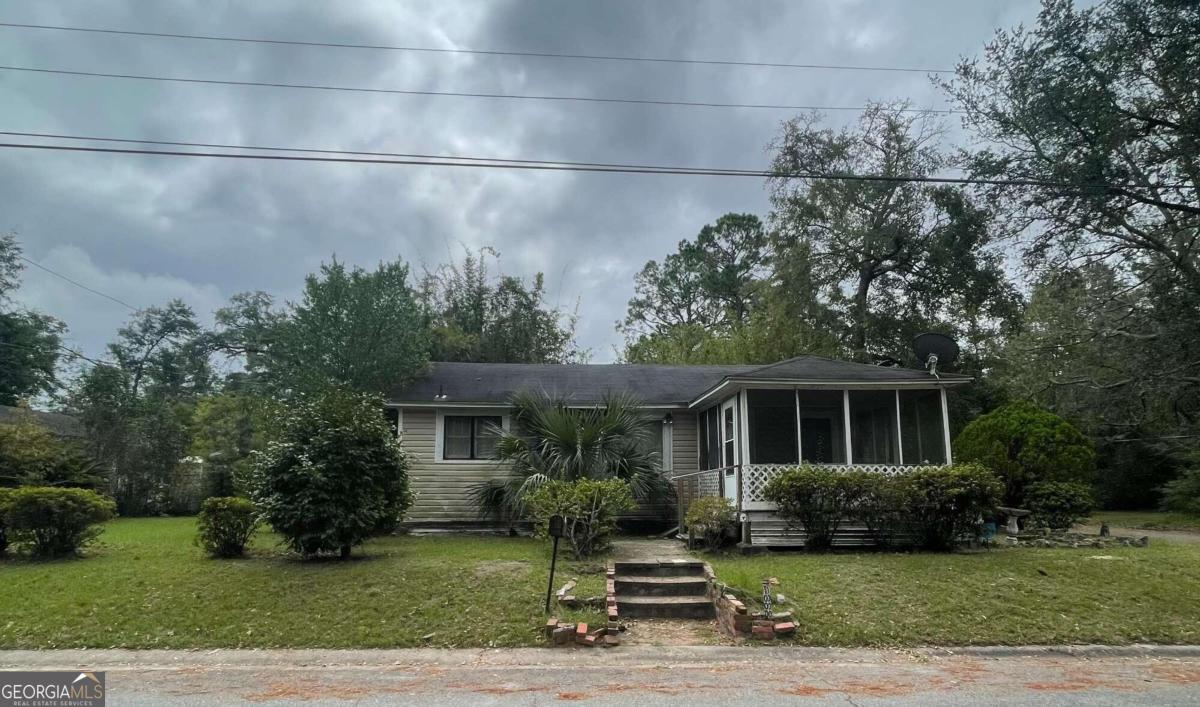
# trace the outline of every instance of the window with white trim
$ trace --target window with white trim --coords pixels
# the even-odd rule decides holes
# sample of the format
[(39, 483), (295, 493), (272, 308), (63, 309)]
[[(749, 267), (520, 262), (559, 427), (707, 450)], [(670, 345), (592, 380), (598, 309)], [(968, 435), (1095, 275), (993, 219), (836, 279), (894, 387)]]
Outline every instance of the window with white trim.
[(442, 441), (442, 458), (446, 460), (481, 460), (494, 459), (498, 437), (498, 431), (502, 425), (502, 417), (497, 415), (445, 415), (442, 419), (443, 428)]

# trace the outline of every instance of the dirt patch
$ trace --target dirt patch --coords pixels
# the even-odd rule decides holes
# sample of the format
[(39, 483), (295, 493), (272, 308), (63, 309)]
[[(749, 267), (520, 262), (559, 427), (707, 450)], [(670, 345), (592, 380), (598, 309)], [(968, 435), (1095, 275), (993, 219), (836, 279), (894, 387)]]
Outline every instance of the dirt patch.
[(502, 579), (512, 579), (523, 578), (530, 568), (530, 563), (522, 560), (508, 561), (497, 560), (480, 562), (475, 565), (472, 575), (475, 580)]
[(724, 644), (733, 645), (727, 639), (723, 639), (718, 632), (715, 621), (640, 618), (621, 620), (629, 629), (621, 634), (622, 645), (681, 646), (716, 645)]

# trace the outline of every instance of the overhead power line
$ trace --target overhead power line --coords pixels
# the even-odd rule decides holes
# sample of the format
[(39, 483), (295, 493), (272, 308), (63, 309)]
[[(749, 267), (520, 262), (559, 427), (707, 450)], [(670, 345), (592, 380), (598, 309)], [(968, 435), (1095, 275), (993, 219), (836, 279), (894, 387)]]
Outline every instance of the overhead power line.
[(45, 266), (22, 255), (17, 256), (23, 261), (84, 290), (105, 298), (123, 306), (133, 311), (137, 311), (138, 308), (112, 295), (96, 290), (52, 269)]
[[(87, 362), (93, 365), (105, 366), (120, 370), (120, 367), (116, 364), (103, 360), (91, 358), (68, 347), (62, 344), (54, 344), (55, 348), (73, 357)], [(0, 342), (0, 346), (36, 351), (44, 350), (39, 347), (11, 342)]]
[[(575, 102), (711, 108), (732, 108), (801, 111), (864, 111), (863, 106), (836, 106), (734, 103), (722, 102), (554, 95), (396, 89), (257, 81), (245, 81), (99, 72), (4, 65), (0, 65), (0, 70), (82, 77), (210, 85), (215, 85), (379, 94), (561, 102)], [(894, 108), (897, 112), (928, 114), (952, 114), (965, 112), (956, 109)]]
[[(1140, 185), (1104, 184), (1076, 184), (1024, 179), (986, 179), (966, 177), (819, 173), (813, 172), (699, 168), (656, 166), (608, 166), (601, 163), (540, 162), (512, 162), (497, 158), (466, 157), (426, 159), (407, 159), (375, 157), (348, 157), (187, 151), (16, 143), (0, 143), (0, 148), (93, 153), (180, 157), (360, 164), (559, 171), (692, 176), (717, 176), (844, 181), (946, 184), (1027, 187), (1046, 187), (1085, 190), (1117, 190), (1126, 192)], [(261, 148), (230, 146), (235, 149), (268, 149), (295, 152), (314, 151), (302, 148)], [(169, 142), (173, 145), (204, 145), (200, 143)], [(362, 153), (346, 151), (346, 154), (390, 154), (386, 153)], [(118, 138), (98, 138), (103, 140), (126, 141)], [(342, 151), (320, 150), (335, 155)], [(1174, 185), (1180, 188), (1191, 189), (1190, 185)]]
[(528, 57), (618, 62), (635, 62), (692, 65), (856, 71), (949, 74), (955, 72), (951, 69), (930, 69), (911, 67), (750, 61), (744, 60), (695, 59), (617, 55), (469, 49), (308, 41), (142, 31), (87, 27), (0, 22), (1, 27), (147, 37), (258, 44), (425, 53)]

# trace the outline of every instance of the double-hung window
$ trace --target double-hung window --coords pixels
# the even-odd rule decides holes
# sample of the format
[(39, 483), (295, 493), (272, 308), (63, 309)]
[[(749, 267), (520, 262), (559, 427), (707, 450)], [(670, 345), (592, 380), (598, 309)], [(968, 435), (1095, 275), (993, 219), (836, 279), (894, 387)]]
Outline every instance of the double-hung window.
[(502, 426), (502, 416), (485, 416), (445, 415), (443, 419), (443, 460), (485, 460), (495, 458), (497, 438), (496, 430)]

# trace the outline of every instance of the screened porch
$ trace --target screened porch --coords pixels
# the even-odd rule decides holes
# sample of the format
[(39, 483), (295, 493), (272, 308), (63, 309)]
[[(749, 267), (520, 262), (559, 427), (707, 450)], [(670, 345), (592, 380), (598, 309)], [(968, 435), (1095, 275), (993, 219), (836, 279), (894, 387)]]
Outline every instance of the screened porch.
[(769, 511), (775, 508), (762, 494), (767, 482), (780, 472), (801, 462), (893, 474), (915, 467), (950, 464), (948, 415), (944, 389), (932, 386), (900, 388), (809, 389), (801, 388), (747, 388), (698, 413), (699, 472), (675, 478), (681, 507), (697, 496), (724, 495), (741, 511)]

